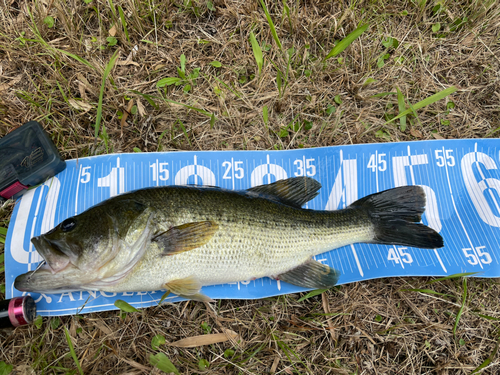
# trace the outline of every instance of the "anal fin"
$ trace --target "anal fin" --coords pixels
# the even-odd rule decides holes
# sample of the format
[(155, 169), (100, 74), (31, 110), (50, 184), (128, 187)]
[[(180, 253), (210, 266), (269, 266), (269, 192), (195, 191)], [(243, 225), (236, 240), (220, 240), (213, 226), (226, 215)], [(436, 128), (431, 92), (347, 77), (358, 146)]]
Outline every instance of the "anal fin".
[(311, 259), (303, 264), (285, 273), (279, 275), (275, 278), (284, 281), (288, 283), (306, 288), (319, 289), (323, 289), (333, 287), (338, 281), (340, 275), (339, 271), (312, 259)]
[(190, 276), (185, 278), (173, 280), (163, 285), (169, 291), (181, 297), (202, 302), (214, 302), (211, 298), (201, 293), (200, 292), (202, 286), (198, 279), (194, 276)]

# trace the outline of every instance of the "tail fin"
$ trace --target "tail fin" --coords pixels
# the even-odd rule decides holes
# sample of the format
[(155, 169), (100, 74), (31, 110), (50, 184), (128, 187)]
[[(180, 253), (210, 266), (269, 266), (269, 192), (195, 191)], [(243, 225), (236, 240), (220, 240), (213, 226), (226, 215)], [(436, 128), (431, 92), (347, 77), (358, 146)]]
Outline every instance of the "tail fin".
[(374, 224), (375, 232), (373, 243), (386, 244), (394, 244), (422, 248), (439, 248), (444, 246), (443, 239), (435, 230), (420, 223), (421, 217), (425, 210), (426, 199), (424, 191), (420, 186), (405, 186), (388, 190), (365, 197), (353, 203), (350, 207), (365, 210)]

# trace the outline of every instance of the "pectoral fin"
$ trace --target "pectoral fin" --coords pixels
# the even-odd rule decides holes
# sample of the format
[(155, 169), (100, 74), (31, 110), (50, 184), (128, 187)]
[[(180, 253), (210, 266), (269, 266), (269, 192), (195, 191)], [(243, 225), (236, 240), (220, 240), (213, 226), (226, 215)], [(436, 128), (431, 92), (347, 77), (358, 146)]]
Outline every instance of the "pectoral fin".
[(310, 259), (305, 263), (285, 273), (279, 275), (275, 278), (295, 285), (306, 288), (321, 289), (333, 287), (337, 282), (340, 275), (339, 271), (331, 268), (312, 259)]
[(151, 240), (157, 242), (159, 246), (163, 249), (162, 255), (172, 255), (188, 251), (202, 246), (208, 242), (218, 230), (218, 225), (212, 221), (204, 221), (200, 222), (193, 222), (170, 228), (168, 231), (158, 234)]
[(173, 280), (163, 285), (169, 291), (181, 297), (193, 300), (204, 302), (214, 302), (211, 298), (200, 293), (202, 285), (197, 278), (193, 276), (190, 276), (185, 278)]

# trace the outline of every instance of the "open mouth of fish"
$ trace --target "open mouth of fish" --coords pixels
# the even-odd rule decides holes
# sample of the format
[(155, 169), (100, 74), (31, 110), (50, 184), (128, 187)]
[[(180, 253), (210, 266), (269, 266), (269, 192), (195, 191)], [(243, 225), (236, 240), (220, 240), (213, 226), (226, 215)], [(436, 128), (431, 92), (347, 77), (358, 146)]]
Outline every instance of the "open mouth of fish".
[(46, 293), (79, 290), (97, 290), (117, 283), (129, 274), (137, 263), (143, 256), (152, 235), (152, 230), (150, 224), (153, 215), (147, 210), (144, 215), (145, 225), (140, 235), (136, 236), (132, 242), (128, 243), (114, 234), (115, 229), (110, 230), (108, 245), (109, 251), (100, 253), (99, 256), (82, 258), (78, 245), (67, 241), (54, 240), (49, 238), (54, 230), (32, 238), (31, 241), (38, 253), (42, 256), (43, 260), (35, 270), (28, 272), (17, 277), (14, 285), (17, 290), (24, 291)]
[(38, 252), (44, 259), (44, 265), (38, 270), (48, 270), (53, 274), (63, 270), (71, 265), (70, 259), (64, 254), (56, 243), (52, 243), (42, 236), (34, 237), (31, 241)]
[(53, 292), (55, 293), (63, 291), (75, 290), (79, 289), (79, 285), (72, 285), (71, 279), (74, 280), (77, 275), (82, 273), (79, 269), (72, 264), (69, 257), (65, 255), (57, 244), (51, 242), (42, 236), (36, 236), (31, 241), (38, 253), (42, 256), (43, 260), (35, 270), (18, 276), (15, 281), (15, 288), (21, 291), (27, 291), (49, 293)]

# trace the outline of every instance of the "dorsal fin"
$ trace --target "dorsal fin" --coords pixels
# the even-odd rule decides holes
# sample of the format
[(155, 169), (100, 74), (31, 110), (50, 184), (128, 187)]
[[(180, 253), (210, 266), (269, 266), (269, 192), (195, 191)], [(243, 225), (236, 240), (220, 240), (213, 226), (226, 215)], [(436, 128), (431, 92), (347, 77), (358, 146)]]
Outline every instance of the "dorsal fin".
[(293, 207), (300, 208), (307, 202), (316, 197), (321, 186), (319, 182), (309, 177), (296, 177), (277, 181), (271, 184), (258, 186), (248, 189), (247, 192), (251, 194), (256, 194)]

